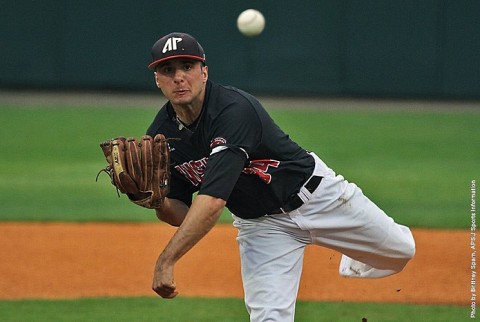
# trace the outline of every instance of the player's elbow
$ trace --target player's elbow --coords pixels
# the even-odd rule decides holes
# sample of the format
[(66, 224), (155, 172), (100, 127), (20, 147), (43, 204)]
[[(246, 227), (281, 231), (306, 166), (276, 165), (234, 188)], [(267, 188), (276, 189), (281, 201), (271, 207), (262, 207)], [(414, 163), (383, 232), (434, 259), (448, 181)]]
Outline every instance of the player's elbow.
[(225, 206), (226, 205), (226, 201), (220, 198), (212, 197), (212, 207), (214, 211), (221, 212)]
[(208, 198), (210, 204), (212, 209), (215, 210), (221, 210), (225, 207), (226, 203), (226, 201), (220, 198), (211, 196), (203, 195), (198, 197), (203, 197)]
[(220, 198), (207, 195), (199, 194), (195, 200), (193, 204), (199, 205), (203, 209), (202, 213), (211, 218), (205, 218), (206, 220), (217, 221), (221, 214), (226, 204), (226, 201)]

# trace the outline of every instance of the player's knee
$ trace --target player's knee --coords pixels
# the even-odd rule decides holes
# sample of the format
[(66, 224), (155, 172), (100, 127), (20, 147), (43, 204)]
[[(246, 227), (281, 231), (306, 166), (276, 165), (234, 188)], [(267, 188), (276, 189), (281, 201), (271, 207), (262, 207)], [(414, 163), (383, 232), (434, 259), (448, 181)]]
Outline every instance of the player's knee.
[(405, 258), (409, 260), (413, 258), (416, 252), (416, 245), (413, 236), (410, 236), (412, 237), (408, 239), (405, 244), (404, 250), (404, 254)]
[(393, 258), (391, 263), (394, 266), (390, 268), (398, 272), (399, 272), (403, 270), (410, 260), (414, 257), (416, 250), (415, 242), (413, 238), (413, 237), (405, 240), (402, 244), (402, 246), (397, 249), (397, 252), (394, 259)]
[(416, 252), (416, 246), (414, 242), (413, 242), (410, 247), (407, 251), (406, 254), (408, 259), (412, 259), (414, 256)]
[(405, 259), (407, 262), (414, 257), (416, 250), (416, 246), (415, 241), (413, 235), (410, 230), (407, 227), (403, 226), (402, 228), (403, 232), (402, 239), (401, 237), (402, 242), (400, 244), (399, 250), (400, 252), (399, 257)]

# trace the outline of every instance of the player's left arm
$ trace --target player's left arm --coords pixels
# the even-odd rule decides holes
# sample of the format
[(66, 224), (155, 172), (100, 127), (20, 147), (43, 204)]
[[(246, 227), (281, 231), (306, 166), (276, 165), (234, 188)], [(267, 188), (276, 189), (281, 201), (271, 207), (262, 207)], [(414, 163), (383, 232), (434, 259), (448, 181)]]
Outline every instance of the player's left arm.
[(173, 298), (178, 294), (174, 279), (174, 266), (178, 260), (205, 236), (214, 226), (218, 220), (226, 203), (223, 199), (218, 198), (207, 195), (198, 195), (193, 202), (184, 220), (163, 251), (158, 258), (155, 266), (152, 289), (159, 295), (164, 298)]

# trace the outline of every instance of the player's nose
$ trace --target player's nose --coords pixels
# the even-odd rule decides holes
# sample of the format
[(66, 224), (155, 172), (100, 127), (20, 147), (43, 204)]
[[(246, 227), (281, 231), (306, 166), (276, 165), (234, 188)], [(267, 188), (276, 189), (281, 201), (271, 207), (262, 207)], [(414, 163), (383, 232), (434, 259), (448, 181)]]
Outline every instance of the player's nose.
[(185, 72), (180, 69), (176, 69), (174, 76), (174, 81), (178, 83), (179, 82), (183, 82), (185, 74)]

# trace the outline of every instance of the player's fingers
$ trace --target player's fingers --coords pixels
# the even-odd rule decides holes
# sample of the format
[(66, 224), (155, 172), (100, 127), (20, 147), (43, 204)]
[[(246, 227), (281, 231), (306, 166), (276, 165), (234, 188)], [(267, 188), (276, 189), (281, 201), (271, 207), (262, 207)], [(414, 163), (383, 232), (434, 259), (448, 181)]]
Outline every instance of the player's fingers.
[(153, 291), (163, 298), (170, 299), (176, 297), (178, 294), (174, 287), (164, 286), (160, 287), (152, 287)]
[(178, 294), (178, 292), (174, 291), (176, 292), (173, 292), (165, 296), (162, 297), (166, 299), (171, 299), (175, 298)]

